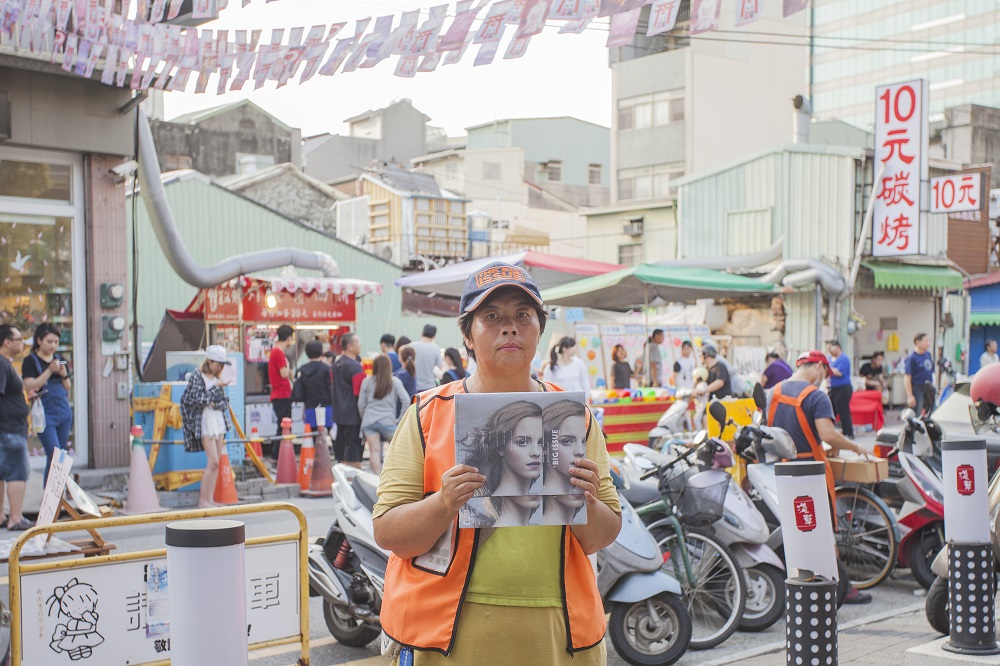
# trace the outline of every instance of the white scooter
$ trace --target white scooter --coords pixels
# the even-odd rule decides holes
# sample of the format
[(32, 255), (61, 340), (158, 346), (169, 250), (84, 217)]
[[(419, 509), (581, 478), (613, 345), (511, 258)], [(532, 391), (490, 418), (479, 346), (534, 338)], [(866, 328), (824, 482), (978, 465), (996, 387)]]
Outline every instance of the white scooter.
[[(761, 631), (771, 626), (781, 618), (784, 608), (784, 563), (768, 544), (771, 532), (763, 516), (746, 493), (724, 469), (733, 465), (732, 453), (725, 444), (711, 439), (704, 447), (706, 454), (701, 461), (706, 470), (700, 474), (718, 477), (719, 482), (728, 481), (728, 490), (724, 501), (722, 518), (710, 525), (713, 535), (730, 549), (745, 573), (747, 588), (746, 608), (739, 622), (739, 628), (744, 631)], [(625, 460), (623, 464), (638, 472), (630, 477), (640, 476), (647, 466), (643, 458), (659, 466), (677, 457), (663, 454), (643, 445), (626, 444), (624, 448)], [(654, 480), (636, 482), (633, 478), (629, 492), (630, 499), (646, 503), (660, 499), (660, 492)]]

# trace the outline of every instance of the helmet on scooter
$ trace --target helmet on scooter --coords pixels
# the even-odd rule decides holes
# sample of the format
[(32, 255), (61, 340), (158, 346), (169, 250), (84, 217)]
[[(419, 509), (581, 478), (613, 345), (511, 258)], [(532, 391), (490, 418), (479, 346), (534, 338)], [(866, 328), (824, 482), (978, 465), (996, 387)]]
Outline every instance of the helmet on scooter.
[(980, 369), (973, 377), (970, 388), (970, 397), (974, 403), (985, 403), (989, 411), (989, 415), (1000, 415), (1000, 364), (990, 364)]

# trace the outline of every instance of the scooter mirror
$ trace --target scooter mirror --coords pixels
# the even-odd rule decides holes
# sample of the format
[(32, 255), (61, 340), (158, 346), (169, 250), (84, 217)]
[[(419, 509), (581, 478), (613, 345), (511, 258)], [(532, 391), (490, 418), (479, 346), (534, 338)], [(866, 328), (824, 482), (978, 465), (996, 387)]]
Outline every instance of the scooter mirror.
[(720, 427), (724, 429), (727, 421), (727, 410), (721, 403), (716, 401), (711, 403), (709, 406), (709, 414), (719, 423)]
[(706, 430), (700, 430), (695, 436), (693, 440), (693, 445), (698, 446), (704, 444), (708, 437), (708, 434)]
[(753, 392), (752, 393), (754, 402), (758, 409), (762, 411), (766, 409), (766, 395), (764, 389), (760, 383), (756, 383), (753, 388)]
[(762, 425), (763, 421), (763, 411), (756, 411), (752, 417), (752, 421), (753, 425), (758, 426)]
[(901, 422), (906, 422), (916, 417), (915, 410), (908, 408), (902, 411), (899, 418)]

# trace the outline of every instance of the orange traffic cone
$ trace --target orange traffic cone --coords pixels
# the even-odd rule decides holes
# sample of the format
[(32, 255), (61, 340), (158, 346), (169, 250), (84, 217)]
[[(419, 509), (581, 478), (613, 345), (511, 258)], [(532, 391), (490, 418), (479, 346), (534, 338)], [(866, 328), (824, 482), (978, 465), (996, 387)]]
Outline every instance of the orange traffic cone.
[(325, 426), (319, 425), (314, 450), (314, 458), (310, 483), (308, 490), (303, 490), (300, 494), (311, 497), (328, 497), (332, 495), (332, 486), (333, 480), (327, 433)]
[(235, 487), (234, 474), (229, 458), (228, 451), (228, 446), (222, 447), (219, 463), (219, 469), (213, 500), (221, 504), (237, 504), (239, 500)]
[(142, 439), (143, 431), (141, 426), (134, 426), (131, 430), (131, 450), (130, 471), (125, 509), (123, 513), (127, 515), (133, 515), (166, 511), (159, 502)]
[(255, 426), (251, 428), (249, 437), (251, 446), (258, 458), (263, 459), (262, 448), (262, 441), (259, 435), (257, 427)]
[(313, 469), (315, 448), (311, 435), (311, 425), (305, 424), (305, 429), (302, 447), (301, 447), (297, 481), (302, 491), (309, 489)]
[(276, 483), (280, 484), (285, 483), (297, 483), (296, 461), (293, 444), (289, 437), (291, 429), (291, 419), (286, 417), (281, 421), (282, 438), (280, 442), (276, 478)]

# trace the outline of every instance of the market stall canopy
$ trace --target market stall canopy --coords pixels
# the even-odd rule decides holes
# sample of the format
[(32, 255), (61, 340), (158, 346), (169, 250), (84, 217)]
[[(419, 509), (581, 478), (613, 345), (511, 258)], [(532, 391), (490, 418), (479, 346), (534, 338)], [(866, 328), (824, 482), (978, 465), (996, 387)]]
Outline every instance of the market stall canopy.
[(993, 311), (979, 312), (974, 311), (970, 313), (970, 326), (996, 326), (1000, 325), (1000, 312)]
[(954, 290), (961, 290), (963, 286), (963, 276), (958, 272), (947, 266), (938, 266), (872, 261), (863, 261), (862, 265), (873, 272), (875, 288), (880, 289), (909, 289), (931, 291), (936, 291), (941, 289)]
[(643, 264), (584, 279), (542, 291), (542, 297), (547, 305), (579, 306), (618, 311), (624, 311), (645, 305), (658, 298), (666, 302), (689, 301), (705, 298), (719, 298), (736, 296), (777, 293), (779, 288), (759, 280), (703, 268), (662, 266), (654, 264)]
[(406, 276), (394, 281), (397, 286), (417, 292), (434, 294), (459, 299), (467, 277), (494, 261), (501, 261), (526, 268), (540, 289), (550, 288), (565, 284), (584, 277), (597, 276), (620, 269), (622, 265), (574, 258), (527, 250), (511, 254), (468, 261), (421, 273)]

